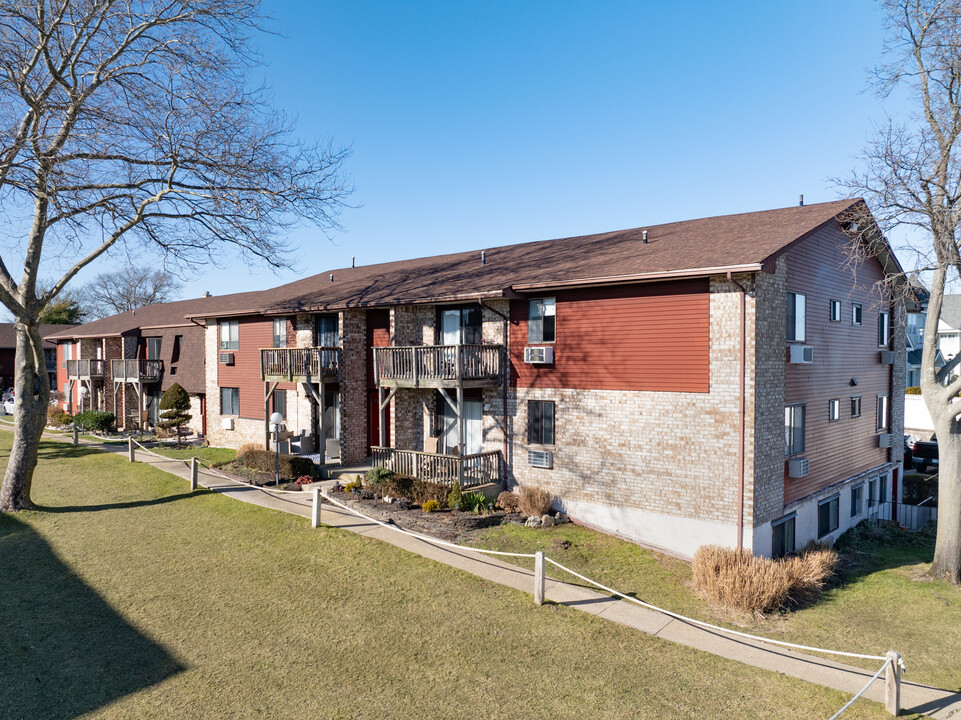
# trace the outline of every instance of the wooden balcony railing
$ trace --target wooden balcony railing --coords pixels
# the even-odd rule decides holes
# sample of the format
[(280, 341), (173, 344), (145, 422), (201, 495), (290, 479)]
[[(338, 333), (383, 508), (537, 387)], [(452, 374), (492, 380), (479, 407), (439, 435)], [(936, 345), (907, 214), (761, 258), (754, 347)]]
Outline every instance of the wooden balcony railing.
[(456, 481), (464, 488), (500, 482), (500, 451), (490, 451), (462, 456), (437, 454), (417, 451), (401, 450), (376, 446), (371, 448), (373, 466), (388, 468), (398, 474), (413, 477), (419, 480), (452, 486)]
[(261, 367), (263, 380), (277, 382), (283, 381), (294, 382), (306, 382), (323, 378), (336, 378), (341, 360), (341, 347), (306, 347), (304, 348), (274, 348), (261, 350)]
[(503, 347), (499, 345), (441, 345), (433, 346), (374, 347), (376, 372), (379, 384), (406, 387), (431, 387), (464, 385), (471, 386), (496, 385), (500, 381), (503, 362)]
[(160, 380), (163, 370), (163, 360), (133, 359), (116, 359), (111, 361), (111, 373), (114, 381), (131, 382), (156, 382)]
[(85, 378), (102, 378), (104, 375), (104, 361), (97, 359), (81, 359), (77, 360), (66, 360), (66, 369), (68, 378), (76, 379)]

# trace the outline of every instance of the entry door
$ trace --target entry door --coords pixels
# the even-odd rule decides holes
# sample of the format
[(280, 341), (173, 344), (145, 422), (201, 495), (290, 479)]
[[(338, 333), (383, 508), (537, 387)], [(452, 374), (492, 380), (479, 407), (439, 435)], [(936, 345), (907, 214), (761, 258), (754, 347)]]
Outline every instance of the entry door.
[[(464, 404), (465, 424), (465, 454), (473, 454), (481, 451), (482, 441), (482, 402), (478, 400), (465, 400)], [(455, 412), (448, 402), (442, 399), (443, 407), (441, 414), (441, 430), (438, 443), (439, 451), (444, 454), (452, 454), (459, 445), (459, 435)]]

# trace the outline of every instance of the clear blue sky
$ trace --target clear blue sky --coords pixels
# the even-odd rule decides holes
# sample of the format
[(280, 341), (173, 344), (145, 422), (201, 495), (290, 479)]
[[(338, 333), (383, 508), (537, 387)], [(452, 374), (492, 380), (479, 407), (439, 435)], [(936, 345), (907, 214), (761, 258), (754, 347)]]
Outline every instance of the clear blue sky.
[(879, 61), (883, 43), (877, 6), (868, 0), (783, 2), (475, 2), (396, 2), (268, 0), (264, 6), (281, 36), (261, 39), (265, 66), (258, 74), (272, 87), (277, 106), (296, 116), (298, 134), (308, 138), (333, 136), (335, 142), (354, 147), (347, 167), (357, 191), (332, 242), (309, 227), (292, 236), (299, 249), (299, 272), (280, 273), (236, 263), (187, 284), (183, 297), (265, 288), (330, 268), (368, 263), (639, 226), (689, 218), (795, 205), (801, 192), (809, 204), (838, 197), (828, 178), (849, 172), (872, 124), (885, 116), (879, 101), (867, 89), (866, 69)]

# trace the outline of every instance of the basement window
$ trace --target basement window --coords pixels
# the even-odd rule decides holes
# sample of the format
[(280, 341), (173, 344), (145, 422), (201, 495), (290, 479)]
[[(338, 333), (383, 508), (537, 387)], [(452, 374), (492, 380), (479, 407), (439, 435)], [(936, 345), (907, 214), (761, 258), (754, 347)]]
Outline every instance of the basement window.
[(791, 515), (772, 522), (772, 557), (778, 559), (794, 552), (795, 548), (795, 514)]
[(818, 538), (821, 538), (838, 529), (839, 525), (839, 496), (836, 495), (819, 503), (818, 508)]

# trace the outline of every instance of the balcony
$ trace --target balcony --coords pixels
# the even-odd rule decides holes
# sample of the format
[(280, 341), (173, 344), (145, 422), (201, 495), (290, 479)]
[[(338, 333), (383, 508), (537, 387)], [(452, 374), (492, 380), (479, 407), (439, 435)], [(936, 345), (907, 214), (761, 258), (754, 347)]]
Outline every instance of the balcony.
[(337, 381), (342, 349), (338, 347), (308, 347), (306, 348), (274, 348), (261, 350), (261, 369), (262, 379), (266, 382), (286, 382), (309, 383), (322, 381), (333, 382)]
[(78, 360), (66, 360), (66, 370), (68, 379), (75, 380), (84, 380), (103, 379), (104, 375), (104, 361), (97, 359), (82, 359)]
[(387, 387), (484, 387), (500, 385), (503, 362), (503, 347), (499, 345), (442, 345), (436, 346), (375, 347), (375, 372), (378, 384)]
[(376, 446), (371, 448), (373, 466), (388, 468), (397, 474), (412, 477), (419, 480), (451, 486), (457, 481), (463, 489), (500, 482), (500, 451), (490, 451), (463, 456), (438, 454), (416, 451), (401, 450)]
[(133, 359), (117, 359), (111, 361), (111, 373), (114, 382), (146, 383), (159, 381), (163, 372), (163, 360)]

